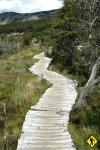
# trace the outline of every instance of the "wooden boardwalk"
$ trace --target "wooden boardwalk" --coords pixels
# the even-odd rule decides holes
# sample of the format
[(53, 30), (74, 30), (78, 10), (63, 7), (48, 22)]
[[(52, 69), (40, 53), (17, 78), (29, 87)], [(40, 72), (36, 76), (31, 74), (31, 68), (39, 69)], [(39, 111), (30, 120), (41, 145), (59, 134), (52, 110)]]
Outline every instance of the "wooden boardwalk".
[(44, 53), (42, 53), (34, 57), (40, 60), (34, 65), (30, 68), (30, 70), (33, 74), (38, 75), (40, 79), (42, 77), (41, 76), (52, 84), (52, 87), (46, 90), (46, 91), (37, 104), (37, 105), (31, 107), (31, 108), (26, 115), (25, 122), (23, 123), (22, 132), (21, 136), (18, 142), (17, 150), (76, 150), (73, 143), (71, 136), (68, 131), (66, 126), (67, 126), (69, 118), (69, 114), (74, 103), (77, 95), (75, 87), (76, 86), (75, 82), (74, 82), (68, 78), (58, 74), (58, 73), (47, 70), (48, 67), (51, 61), (51, 59), (46, 57)]

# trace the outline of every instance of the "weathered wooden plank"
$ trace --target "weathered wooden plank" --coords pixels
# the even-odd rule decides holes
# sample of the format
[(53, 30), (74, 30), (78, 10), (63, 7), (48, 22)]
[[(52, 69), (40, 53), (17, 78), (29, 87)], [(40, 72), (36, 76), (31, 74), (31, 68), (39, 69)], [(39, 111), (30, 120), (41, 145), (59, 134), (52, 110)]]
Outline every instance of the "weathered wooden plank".
[(75, 82), (57, 73), (52, 71), (48, 71), (47, 69), (52, 59), (45, 57), (44, 53), (40, 54), (35, 56), (35, 58), (39, 59), (39, 62), (38, 62), (30, 68), (30, 71), (36, 75), (41, 76), (45, 79), (52, 83), (52, 87), (46, 90), (46, 91), (40, 99), (36, 106), (32, 106), (30, 110), (28, 111), (26, 115), (25, 122), (23, 123), (22, 132), (21, 136), (18, 142), (17, 150), (76, 150), (73, 143), (72, 139), (67, 129), (66, 125), (68, 124), (69, 118), (69, 114), (74, 103), (77, 95), (75, 87)]

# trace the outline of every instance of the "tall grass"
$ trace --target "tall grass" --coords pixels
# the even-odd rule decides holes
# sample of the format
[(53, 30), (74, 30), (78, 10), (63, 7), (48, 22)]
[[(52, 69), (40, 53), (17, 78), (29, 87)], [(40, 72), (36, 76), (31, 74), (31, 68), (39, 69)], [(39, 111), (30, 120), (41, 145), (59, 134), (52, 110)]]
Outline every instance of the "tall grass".
[[(70, 119), (69, 130), (71, 134), (77, 149), (78, 150), (90, 150), (94, 149), (95, 150), (99, 150), (100, 148), (100, 93), (99, 95), (100, 89), (100, 85), (96, 85), (94, 89), (92, 91), (87, 98), (87, 103), (79, 110), (76, 105), (74, 106), (70, 115)], [(87, 139), (92, 135), (97, 139), (97, 143), (92, 149), (87, 143)]]
[[(48, 86), (46, 82), (44, 80), (40, 83), (37, 79), (33, 74), (29, 72), (28, 68), (32, 65), (34, 64), (33, 55), (35, 55), (40, 50), (36, 49), (33, 49), (29, 48), (29, 49), (19, 52), (10, 56), (5, 59), (5, 57), (0, 60), (0, 150), (5, 150), (7, 149), (12, 150), (16, 150), (17, 140), (19, 137), (21, 132), (21, 128), (25, 117), (26, 112), (30, 109), (31, 106), (36, 104), (40, 97), (44, 92), (47, 88)], [(6, 108), (6, 112), (5, 114), (5, 110)]]

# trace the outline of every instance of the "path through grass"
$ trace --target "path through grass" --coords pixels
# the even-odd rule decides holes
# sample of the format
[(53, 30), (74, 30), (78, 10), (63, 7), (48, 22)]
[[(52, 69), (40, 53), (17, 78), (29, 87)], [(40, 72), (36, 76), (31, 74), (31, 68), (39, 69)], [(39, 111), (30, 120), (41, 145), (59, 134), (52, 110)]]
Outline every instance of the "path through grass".
[(2, 57), (0, 60), (0, 150), (8, 149), (11, 150), (16, 150), (17, 140), (19, 137), (21, 132), (21, 128), (25, 117), (26, 112), (29, 110), (32, 105), (36, 104), (40, 97), (48, 87), (47, 83), (43, 80), (40, 84), (40, 82), (38, 82), (37, 77), (33, 76), (34, 75), (30, 73), (28, 69), (30, 66), (34, 64), (33, 56), (37, 54), (39, 50), (30, 48), (27, 49), (22, 51), (5, 58), (6, 57)]

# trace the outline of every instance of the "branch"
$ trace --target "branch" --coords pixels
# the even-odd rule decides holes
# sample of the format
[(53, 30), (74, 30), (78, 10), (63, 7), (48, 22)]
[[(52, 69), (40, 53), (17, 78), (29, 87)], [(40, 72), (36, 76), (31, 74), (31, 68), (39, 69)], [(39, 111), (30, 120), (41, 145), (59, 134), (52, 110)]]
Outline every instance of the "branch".
[(94, 65), (92, 69), (92, 72), (90, 77), (88, 81), (84, 87), (83, 88), (79, 96), (78, 101), (79, 106), (85, 102), (86, 101), (84, 101), (88, 93), (90, 88), (96, 84), (100, 82), (100, 75), (97, 79), (96, 77), (98, 69), (98, 65), (100, 68), (100, 57), (99, 57)]
[(86, 85), (87, 87), (89, 84), (89, 83), (94, 81), (95, 80), (98, 68), (98, 65), (100, 65), (100, 57), (99, 57), (96, 62), (94, 66), (93, 67), (91, 75)]

